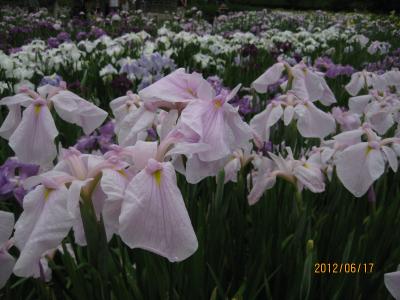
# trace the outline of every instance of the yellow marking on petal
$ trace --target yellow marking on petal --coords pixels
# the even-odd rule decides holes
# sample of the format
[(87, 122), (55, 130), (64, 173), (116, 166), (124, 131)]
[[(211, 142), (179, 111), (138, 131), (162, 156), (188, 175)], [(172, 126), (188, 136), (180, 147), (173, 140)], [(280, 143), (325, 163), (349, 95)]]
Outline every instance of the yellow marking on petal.
[(190, 94), (195, 97), (196, 96), (194, 91), (190, 88), (187, 88), (186, 91)]
[(217, 110), (218, 109), (222, 106), (222, 104), (220, 100), (215, 100), (214, 102), (214, 106)]
[(308, 163), (304, 163), (303, 167), (307, 168), (308, 170), (310, 167)]
[(158, 170), (154, 172), (153, 175), (158, 186), (159, 185), (161, 184), (161, 177), (162, 173), (161, 175), (161, 170)]
[(47, 201), (50, 195), (50, 194), (53, 190), (54, 189), (45, 188), (44, 191), (44, 200)]
[(39, 105), (35, 105), (34, 107), (34, 111), (36, 115), (39, 115), (41, 110), (41, 106)]
[(368, 146), (367, 145), (366, 151), (366, 155), (367, 155), (374, 149), (372, 147)]
[(125, 177), (127, 177), (127, 173), (123, 170), (118, 170), (117, 172), (121, 175)]

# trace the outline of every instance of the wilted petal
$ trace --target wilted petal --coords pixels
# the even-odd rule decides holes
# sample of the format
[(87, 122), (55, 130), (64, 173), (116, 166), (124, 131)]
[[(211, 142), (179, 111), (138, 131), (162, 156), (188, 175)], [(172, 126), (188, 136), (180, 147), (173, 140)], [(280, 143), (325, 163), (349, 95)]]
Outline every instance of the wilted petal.
[(174, 169), (171, 163), (159, 163), (151, 159), (146, 168), (136, 175), (128, 185), (122, 206), (120, 219), (120, 235), (123, 241), (132, 248), (141, 248), (158, 254), (167, 258), (172, 262), (184, 260), (195, 252), (198, 246), (197, 240), (190, 221), (182, 196), (176, 184), (176, 178)]

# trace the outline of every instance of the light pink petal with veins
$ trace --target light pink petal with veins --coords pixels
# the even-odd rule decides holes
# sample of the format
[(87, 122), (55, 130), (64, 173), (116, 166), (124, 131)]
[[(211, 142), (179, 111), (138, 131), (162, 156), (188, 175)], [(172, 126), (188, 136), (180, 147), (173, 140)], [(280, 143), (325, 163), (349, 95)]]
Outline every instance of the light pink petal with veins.
[(14, 234), (16, 245), (20, 250), (20, 255), (14, 267), (14, 273), (18, 276), (25, 277), (29, 277), (40, 273), (39, 266), (39, 261), (43, 254), (47, 251), (58, 247), (61, 242), (68, 233), (72, 225), (73, 220), (67, 210), (67, 190), (64, 186), (57, 190), (47, 191), (44, 186), (38, 186), (35, 190), (29, 193), (24, 200), (24, 210), (17, 222), (15, 226), (15, 234)]
[(154, 161), (149, 161), (148, 167), (136, 175), (128, 185), (122, 206), (120, 218), (120, 235), (123, 241), (131, 248), (141, 248), (155, 253), (165, 257), (172, 262), (182, 261), (192, 255), (198, 247), (198, 243), (181, 194), (176, 184), (176, 178), (173, 166), (169, 163), (158, 163)]
[(57, 150), (54, 141), (55, 137), (59, 134), (55, 125), (51, 113), (46, 105), (38, 106), (34, 104), (25, 109), (21, 122), (14, 132), (10, 137), (9, 144), (16, 154), (19, 160), (26, 163), (34, 163), (43, 165), (53, 160), (57, 154)]

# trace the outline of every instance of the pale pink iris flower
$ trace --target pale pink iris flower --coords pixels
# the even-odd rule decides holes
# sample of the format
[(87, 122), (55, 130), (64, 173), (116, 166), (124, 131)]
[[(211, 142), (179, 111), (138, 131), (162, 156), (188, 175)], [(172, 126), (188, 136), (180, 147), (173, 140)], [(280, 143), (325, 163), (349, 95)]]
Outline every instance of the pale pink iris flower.
[(400, 108), (400, 99), (398, 95), (385, 92), (381, 92), (371, 89), (370, 94), (352, 97), (349, 100), (349, 107), (350, 111), (364, 117), (364, 118), (378, 134), (383, 135), (395, 124), (399, 114)]
[(78, 202), (82, 201), (81, 195), (92, 198), (87, 201), (92, 201), (98, 218), (104, 205), (105, 197), (104, 193), (96, 182), (101, 176), (102, 169), (122, 169), (127, 165), (113, 157), (106, 159), (92, 155), (84, 155), (72, 148), (63, 152), (63, 159), (52, 170), (26, 180), (25, 185), (37, 187), (27, 194), (24, 199), (23, 206), (24, 210), (20, 217), (15, 225), (14, 243), (20, 251), (20, 255), (14, 267), (14, 273), (19, 276), (27, 277), (32, 276), (37, 278), (40, 274), (39, 260), (50, 250), (57, 248), (68, 233), (73, 227), (76, 242), (81, 245), (86, 244)]
[(197, 249), (198, 243), (180, 191), (177, 185), (175, 171), (171, 162), (164, 162), (164, 155), (169, 146), (176, 138), (166, 138), (159, 147), (155, 142), (141, 142), (141, 147), (147, 149), (141, 162), (142, 169), (127, 185), (119, 219), (119, 233), (123, 241), (131, 248), (141, 248), (158, 254), (165, 257), (172, 262), (181, 261), (192, 255)]
[(286, 74), (289, 78), (282, 85), (286, 90), (291, 91), (300, 99), (313, 102), (318, 101), (325, 105), (329, 105), (336, 102), (335, 96), (330, 89), (325, 80), (322, 73), (317, 72), (308, 67), (302, 62), (292, 67), (287, 63), (282, 61), (277, 63), (272, 66), (252, 83), (253, 88), (259, 93), (266, 93), (269, 86), (276, 83)]
[[(191, 101), (182, 112), (177, 124), (177, 128), (183, 133), (186, 147), (196, 147), (197, 144), (205, 149), (198, 149), (197, 153), (187, 155), (186, 172), (186, 179), (191, 183), (196, 183), (208, 176), (215, 176), (219, 170), (221, 170), (235, 149), (247, 147), (248, 143), (252, 136), (250, 127), (241, 118), (237, 109), (227, 102), (232, 99), (239, 90), (240, 86), (238, 86), (228, 94), (215, 95), (214, 89), (210, 85), (204, 86), (199, 95), (200, 99)], [(178, 143), (177, 146), (183, 146)]]
[(299, 160), (294, 159), (291, 149), (287, 148), (288, 155), (285, 159), (280, 155), (278, 156), (272, 153), (269, 153), (270, 159), (266, 157), (256, 157), (253, 163), (256, 169), (253, 173), (253, 186), (248, 196), (249, 205), (255, 204), (260, 198), (266, 190), (270, 189), (275, 185), (277, 177), (280, 177), (296, 186), (297, 189), (300, 193), (305, 187), (314, 193), (322, 193), (325, 189), (325, 178), (320, 165), (312, 160), (303, 158)]
[[(9, 144), (16, 154), (19, 160), (26, 163), (33, 163), (41, 165), (45, 165), (52, 161), (57, 155), (57, 151), (54, 141), (59, 132), (56, 127), (50, 111), (53, 106), (58, 115), (64, 120), (82, 127), (85, 134), (88, 134), (95, 130), (107, 118), (107, 113), (96, 106), (73, 93), (64, 89), (65, 83), (61, 87), (57, 87), (46, 85), (38, 88), (37, 92), (23, 87), (18, 95), (6, 97), (0, 101), (0, 105), (6, 105), (9, 109), (9, 113), (0, 130), (0, 135), (4, 138), (9, 139)], [(26, 107), (23, 113), (21, 118), (21, 107)]]
[(371, 88), (378, 90), (384, 90), (388, 84), (388, 79), (383, 76), (375, 73), (364, 70), (359, 72), (352, 74), (350, 82), (345, 86), (346, 91), (352, 96), (356, 96), (361, 90), (365, 89), (367, 90)]
[[(337, 176), (343, 184), (354, 196), (359, 197), (363, 196), (374, 182), (384, 173), (386, 160), (391, 168), (395, 173), (398, 168), (398, 153), (396, 153), (400, 140), (399, 138), (391, 138), (381, 139), (366, 122), (361, 128), (355, 130), (342, 133), (333, 138), (343, 144), (347, 144), (343, 151), (339, 151), (336, 155), (335, 162)], [(366, 142), (361, 139), (362, 135), (366, 137)]]
[(283, 119), (285, 126), (289, 125), (293, 120), (297, 120), (297, 128), (302, 136), (307, 137), (314, 137), (323, 138), (332, 133), (336, 130), (336, 125), (335, 120), (331, 114), (324, 112), (315, 106), (313, 102), (301, 99), (291, 92), (287, 93), (287, 94), (279, 96), (276, 100), (272, 100), (267, 106), (265, 110), (254, 116), (250, 122), (250, 126), (253, 131), (256, 142), (261, 143), (270, 139), (270, 128), (276, 124), (281, 119)]

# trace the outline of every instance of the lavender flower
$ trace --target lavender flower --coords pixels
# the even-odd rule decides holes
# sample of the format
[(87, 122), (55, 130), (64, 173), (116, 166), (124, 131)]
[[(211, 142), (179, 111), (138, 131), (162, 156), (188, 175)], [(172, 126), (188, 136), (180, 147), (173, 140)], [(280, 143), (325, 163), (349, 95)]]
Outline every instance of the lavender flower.
[(69, 33), (65, 32), (60, 32), (57, 36), (57, 40), (61, 43), (68, 41), (72, 40), (70, 38), (70, 37)]
[(78, 150), (83, 153), (91, 153), (92, 151), (99, 150), (103, 153), (105, 153), (111, 149), (110, 147), (114, 142), (114, 138), (115, 134), (114, 129), (114, 122), (110, 121), (95, 131), (95, 132), (88, 136), (84, 136), (79, 139), (77, 143), (74, 147)]
[(4, 200), (10, 198), (14, 196), (17, 201), (21, 204), (24, 196), (27, 192), (22, 186), (23, 181), (27, 178), (33, 176), (37, 174), (39, 170), (39, 166), (37, 165), (21, 163), (15, 158), (9, 158), (0, 168), (0, 199)]
[(43, 86), (47, 84), (50, 85), (57, 87), (59, 87), (61, 82), (63, 81), (62, 77), (56, 74), (54, 74), (50, 76), (44, 76), (41, 81), (40, 80), (39, 86)]
[(58, 40), (56, 39), (58, 38), (50, 37), (47, 41), (49, 47), (52, 48), (57, 48), (59, 45), (60, 44)]

